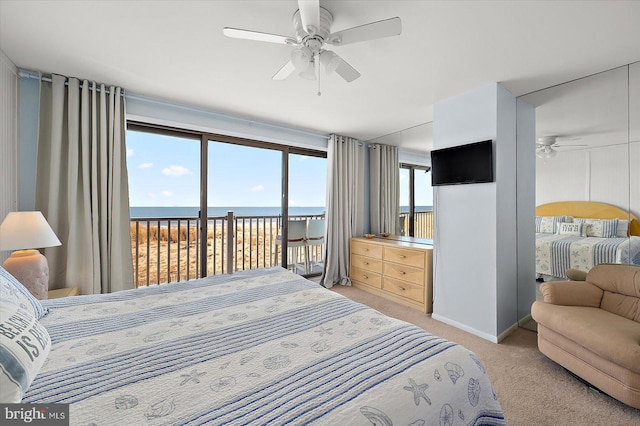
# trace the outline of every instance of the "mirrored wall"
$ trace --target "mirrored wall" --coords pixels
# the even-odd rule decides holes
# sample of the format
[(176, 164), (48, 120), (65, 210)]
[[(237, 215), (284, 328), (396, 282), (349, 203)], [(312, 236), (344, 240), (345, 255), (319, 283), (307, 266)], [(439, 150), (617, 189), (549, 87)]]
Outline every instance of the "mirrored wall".
[[(525, 102), (535, 107), (535, 127), (536, 177), (535, 181), (536, 229), (535, 267), (536, 276), (520, 284), (518, 307), (530, 306), (535, 298), (530, 286), (539, 286), (539, 280), (566, 279), (566, 270), (570, 268), (587, 271), (597, 263), (640, 263), (640, 185), (640, 62), (555, 86), (519, 97)], [(519, 319), (525, 317), (529, 312), (518, 312)]]

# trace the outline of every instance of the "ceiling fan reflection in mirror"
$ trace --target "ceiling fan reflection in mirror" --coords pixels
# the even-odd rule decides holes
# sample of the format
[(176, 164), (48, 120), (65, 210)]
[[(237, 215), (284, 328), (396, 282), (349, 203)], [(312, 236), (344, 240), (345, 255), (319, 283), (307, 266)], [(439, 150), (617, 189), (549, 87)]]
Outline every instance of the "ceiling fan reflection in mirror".
[(393, 36), (401, 34), (402, 28), (400, 17), (395, 17), (331, 33), (331, 26), (333, 22), (333, 16), (327, 9), (320, 7), (319, 0), (298, 0), (298, 9), (293, 16), (293, 23), (296, 35), (291, 37), (248, 30), (227, 27), (223, 28), (223, 34), (228, 37), (290, 45), (296, 47), (291, 53), (290, 60), (273, 76), (273, 80), (283, 80), (296, 73), (303, 78), (311, 80), (319, 80), (320, 64), (324, 67), (326, 73), (330, 74), (334, 72), (339, 75), (347, 82), (351, 82), (360, 77), (360, 73), (343, 59), (332, 51), (325, 49), (325, 44), (338, 46)]
[[(546, 136), (544, 137), (538, 137), (536, 144), (536, 155), (538, 158), (547, 159), (555, 157), (557, 154), (557, 150), (553, 149), (561, 146), (565, 147), (570, 146), (588, 146), (584, 144), (573, 144), (569, 145), (565, 144), (560, 145), (561, 141), (558, 141), (559, 136)], [(578, 137), (573, 139), (579, 139)]]

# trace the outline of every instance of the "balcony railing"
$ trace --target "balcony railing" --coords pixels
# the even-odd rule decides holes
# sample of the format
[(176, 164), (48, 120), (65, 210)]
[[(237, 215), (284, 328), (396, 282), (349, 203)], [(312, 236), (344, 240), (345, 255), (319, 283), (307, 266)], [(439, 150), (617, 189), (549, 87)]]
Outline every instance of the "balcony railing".
[[(433, 239), (433, 211), (414, 212), (414, 237), (419, 238)], [(402, 235), (409, 235), (409, 212), (404, 212), (400, 214)]]
[[(269, 267), (281, 264), (279, 245), (275, 243), (277, 235), (281, 233), (282, 216), (234, 216), (232, 212), (226, 216), (208, 217), (207, 239), (200, 238), (200, 221), (198, 217), (176, 218), (132, 218), (130, 228), (135, 284), (141, 286), (187, 280), (201, 277), (201, 258), (200, 254), (202, 241), (207, 245), (206, 268), (207, 276), (243, 270)], [(415, 237), (433, 239), (433, 213), (429, 211), (415, 213)], [(304, 250), (290, 250), (289, 264), (303, 264), (306, 260)], [(310, 259), (322, 259), (324, 245), (316, 245), (311, 247)], [(409, 226), (408, 213), (401, 213), (402, 235), (409, 235)], [(300, 220), (324, 218), (324, 215), (297, 215), (289, 216), (289, 220)]]
[[(227, 216), (208, 217), (207, 239), (200, 238), (200, 219), (196, 217), (132, 218), (130, 228), (135, 285), (141, 286), (193, 279), (201, 276), (201, 258), (200, 254), (202, 241), (207, 245), (206, 268), (206, 276), (249, 269), (255, 269), (280, 265), (280, 253), (275, 241), (281, 230), (282, 216), (235, 216), (230, 211)], [(289, 252), (299, 257), (290, 259), (290, 263), (305, 264), (305, 250)], [(313, 259), (322, 259), (323, 245), (315, 245), (309, 256)], [(290, 215), (289, 220), (300, 220), (324, 218), (324, 215)]]

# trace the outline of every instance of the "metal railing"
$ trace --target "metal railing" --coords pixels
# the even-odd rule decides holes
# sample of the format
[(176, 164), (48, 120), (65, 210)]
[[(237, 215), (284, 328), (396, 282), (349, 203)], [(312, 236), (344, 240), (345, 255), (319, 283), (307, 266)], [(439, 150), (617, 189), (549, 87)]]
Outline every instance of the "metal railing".
[[(207, 217), (207, 239), (201, 238), (200, 219), (196, 217), (131, 218), (130, 228), (135, 287), (178, 281), (182, 281), (201, 277), (201, 267), (200, 244), (207, 244), (206, 269), (207, 276), (249, 269), (255, 269), (280, 265), (280, 255), (276, 239), (281, 232), (282, 216), (234, 216), (232, 211), (227, 216)], [(322, 259), (323, 244), (311, 247), (311, 259)], [(324, 214), (319, 215), (290, 215), (289, 220), (300, 220), (324, 218)], [(304, 249), (290, 252), (300, 257), (296, 259), (290, 259), (290, 263), (302, 263), (306, 262)]]
[[(201, 266), (200, 245), (204, 240), (207, 245), (206, 268), (207, 276), (243, 270), (275, 266), (281, 263), (280, 245), (275, 242), (281, 231), (282, 216), (234, 216), (232, 211), (226, 216), (208, 217), (207, 239), (200, 238), (200, 220), (196, 217), (132, 218), (130, 226), (135, 285), (140, 286), (201, 278)], [(433, 215), (431, 211), (415, 213), (415, 237), (433, 239)], [(306, 254), (305, 250), (289, 250), (289, 264), (304, 264)], [(324, 244), (310, 247), (309, 260), (321, 260), (323, 256)], [(400, 214), (403, 235), (409, 235), (409, 226), (408, 213)], [(301, 215), (289, 216), (290, 220), (324, 219), (324, 214), (320, 215)]]

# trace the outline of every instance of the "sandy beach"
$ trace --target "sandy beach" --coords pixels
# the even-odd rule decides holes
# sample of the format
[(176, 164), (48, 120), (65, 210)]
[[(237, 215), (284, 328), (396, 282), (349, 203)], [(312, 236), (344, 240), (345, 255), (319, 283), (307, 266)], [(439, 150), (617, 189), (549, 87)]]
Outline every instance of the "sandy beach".
[[(194, 225), (181, 224), (179, 229), (176, 223), (169, 226), (146, 225), (141, 222), (138, 227), (133, 221), (130, 228), (131, 238), (131, 246), (134, 263), (134, 274), (138, 277), (137, 286), (199, 278), (199, 257), (198, 228)], [(280, 247), (275, 243), (278, 232), (277, 226), (267, 223), (248, 222), (236, 226), (234, 242), (235, 246), (235, 270), (252, 269), (280, 265)], [(207, 228), (207, 275), (215, 275), (226, 273), (227, 243), (226, 227), (220, 223)], [(300, 250), (300, 261), (304, 260), (304, 251)]]

